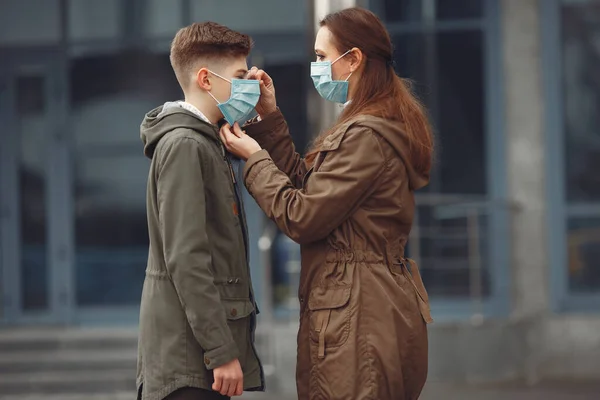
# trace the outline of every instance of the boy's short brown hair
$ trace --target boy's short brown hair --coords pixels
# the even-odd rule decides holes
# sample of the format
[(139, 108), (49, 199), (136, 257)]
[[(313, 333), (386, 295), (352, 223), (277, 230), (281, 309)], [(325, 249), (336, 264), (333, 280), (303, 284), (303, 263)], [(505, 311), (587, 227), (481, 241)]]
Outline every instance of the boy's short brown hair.
[(229, 58), (247, 57), (253, 45), (252, 39), (248, 35), (237, 32), (214, 22), (203, 22), (190, 25), (179, 30), (171, 43), (170, 61), (177, 78), (183, 89), (189, 84), (189, 76), (196, 67), (199, 60), (208, 61), (218, 61)]

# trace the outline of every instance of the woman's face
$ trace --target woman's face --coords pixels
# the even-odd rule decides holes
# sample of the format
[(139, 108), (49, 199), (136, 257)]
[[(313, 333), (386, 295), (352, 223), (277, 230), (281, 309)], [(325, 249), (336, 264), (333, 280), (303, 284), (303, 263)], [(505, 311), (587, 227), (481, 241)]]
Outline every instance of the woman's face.
[(328, 61), (332, 62), (332, 80), (343, 80), (347, 79), (351, 72), (349, 57), (343, 57), (334, 63), (334, 61), (340, 57), (344, 53), (340, 53), (333, 44), (333, 36), (330, 30), (326, 27), (321, 27), (317, 34), (315, 42), (315, 47), (316, 61)]

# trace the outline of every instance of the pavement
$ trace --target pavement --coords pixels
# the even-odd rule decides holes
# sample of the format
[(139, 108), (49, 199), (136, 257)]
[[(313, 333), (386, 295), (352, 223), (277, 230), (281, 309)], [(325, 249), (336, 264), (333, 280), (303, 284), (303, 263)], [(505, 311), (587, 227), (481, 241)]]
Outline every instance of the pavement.
[[(31, 331), (15, 331), (0, 332), (0, 400), (132, 400), (136, 398), (134, 391), (130, 391), (135, 376), (137, 332), (125, 332), (120, 330), (96, 331), (56, 331), (52, 339), (52, 332), (46, 329), (39, 332)], [(600, 400), (600, 381), (564, 381), (543, 382), (534, 386), (515, 384), (476, 386), (459, 385), (436, 381), (432, 377), (428, 382), (420, 400)], [(270, 336), (263, 337), (260, 344), (267, 377), (268, 393), (247, 393), (238, 398), (245, 400), (296, 400), (294, 376), (295, 370), (295, 326), (281, 327)], [(85, 377), (91, 373), (98, 377), (100, 372), (113, 375), (118, 379), (84, 383)], [(27, 385), (28, 381), (54, 383), (50, 385)], [(5, 388), (20, 389), (10, 391)]]
[[(425, 389), (419, 400), (600, 400), (600, 382), (547, 382), (531, 387), (522, 385), (484, 386), (477, 387), (473, 386), (454, 385), (445, 383), (430, 382)], [(0, 396), (0, 400), (135, 400), (135, 392), (120, 392), (112, 394), (93, 395), (87, 394), (51, 395), (37, 394), (18, 396)], [(297, 400), (296, 396), (287, 394), (273, 393), (248, 393), (238, 398), (245, 400), (258, 399), (265, 400)]]

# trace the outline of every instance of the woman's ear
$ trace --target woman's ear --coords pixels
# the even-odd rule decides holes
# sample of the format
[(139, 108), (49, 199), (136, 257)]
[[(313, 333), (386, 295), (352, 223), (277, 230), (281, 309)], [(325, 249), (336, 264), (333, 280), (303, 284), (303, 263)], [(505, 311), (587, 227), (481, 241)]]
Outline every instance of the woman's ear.
[(211, 84), (209, 78), (209, 72), (207, 68), (202, 68), (197, 72), (196, 77), (196, 84), (202, 89), (209, 91), (212, 89)]
[(349, 57), (351, 71), (354, 72), (358, 70), (362, 64), (363, 63), (364, 55), (360, 49), (355, 47), (354, 48), (353, 47), (348, 55)]

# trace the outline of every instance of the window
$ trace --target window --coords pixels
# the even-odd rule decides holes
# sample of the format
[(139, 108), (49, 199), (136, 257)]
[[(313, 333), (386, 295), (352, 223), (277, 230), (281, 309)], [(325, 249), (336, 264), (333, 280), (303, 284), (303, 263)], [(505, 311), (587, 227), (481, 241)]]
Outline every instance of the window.
[(21, 301), (24, 311), (44, 310), (49, 307), (48, 274), (48, 265), (47, 208), (46, 195), (48, 190), (46, 176), (47, 164), (48, 128), (48, 115), (45, 107), (46, 95), (46, 81), (44, 75), (20, 76), (16, 78), (16, 97), (19, 145), (19, 180), (21, 260)]
[(17, 1), (0, 1), (0, 46), (13, 46), (37, 44), (54, 44), (59, 42), (60, 36), (60, 4), (59, 0), (50, 0), (42, 2), (34, 0), (21, 0)]
[(564, 1), (561, 9), (562, 45), (562, 72), (564, 133), (562, 146), (564, 161), (564, 184), (566, 207), (566, 239), (568, 263), (568, 290), (574, 294), (600, 293), (600, 182), (600, 115), (598, 111), (600, 107), (600, 41), (600, 3), (593, 1)]
[[(495, 89), (488, 86), (488, 64), (490, 36), (493, 28), (490, 22), (498, 16), (488, 11), (484, 16), (484, 4), (490, 4), (480, 0), (443, 1), (439, 0), (385, 0), (378, 6), (392, 36), (397, 74), (411, 81), (413, 91), (426, 106), (435, 130), (437, 146), (430, 184), (419, 194), (416, 236), (409, 241), (407, 253), (420, 261), (423, 278), (433, 299), (465, 301), (475, 295), (487, 300), (500, 299), (495, 287), (496, 271), (506, 270), (508, 266), (500, 266), (501, 261), (492, 259), (492, 246), (503, 246), (507, 239), (495, 240), (501, 231), (494, 225), (499, 218), (491, 216), (506, 211), (486, 206), (486, 199), (499, 194), (491, 192), (491, 179), (502, 179), (502, 161), (494, 161), (488, 156), (489, 126), (488, 92)], [(468, 205), (470, 199), (479, 199)], [(443, 199), (454, 198), (449, 202)]]
[(76, 274), (76, 301), (78, 306), (100, 307), (138, 304), (148, 256), (148, 239), (146, 215), (146, 185), (149, 163), (142, 153), (142, 144), (139, 138), (139, 125), (145, 113), (167, 100), (180, 98), (180, 92), (166, 54), (137, 53), (129, 51), (123, 54), (84, 57), (73, 60), (70, 71), (73, 127), (75, 145), (74, 192)]
[(453, 20), (479, 19), (483, 17), (483, 1), (479, 0), (454, 0), (450, 1), (446, 0), (389, 0), (384, 2), (383, 9), (386, 22), (393, 23), (419, 22), (421, 21), (435, 18), (440, 21)]

